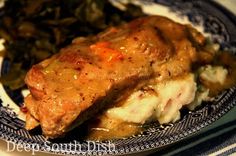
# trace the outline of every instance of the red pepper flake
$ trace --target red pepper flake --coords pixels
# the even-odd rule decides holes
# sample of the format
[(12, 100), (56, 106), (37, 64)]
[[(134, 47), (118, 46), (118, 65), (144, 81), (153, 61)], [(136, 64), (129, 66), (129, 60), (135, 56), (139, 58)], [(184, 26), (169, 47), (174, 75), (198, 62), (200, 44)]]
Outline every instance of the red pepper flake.
[(27, 107), (25, 106), (21, 106), (20, 109), (20, 111), (26, 114), (28, 111)]

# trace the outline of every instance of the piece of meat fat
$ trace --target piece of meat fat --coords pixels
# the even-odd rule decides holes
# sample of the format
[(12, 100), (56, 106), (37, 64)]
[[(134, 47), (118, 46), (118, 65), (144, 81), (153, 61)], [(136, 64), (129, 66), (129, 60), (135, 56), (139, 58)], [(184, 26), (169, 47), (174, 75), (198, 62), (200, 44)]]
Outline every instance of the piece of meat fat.
[(132, 21), (132, 22), (97, 35), (97, 36), (75, 40), (72, 44), (67, 47), (62, 49), (60, 53), (45, 61), (33, 66), (26, 76), (26, 83), (30, 90), (33, 99), (31, 104), (27, 104), (27, 98), (25, 101), (27, 108), (33, 117), (39, 121), (44, 135), (50, 138), (54, 138), (62, 136), (68, 131), (81, 124), (86, 120), (93, 116), (106, 105), (112, 105), (114, 100), (119, 99), (128, 90), (132, 90), (141, 84), (149, 83), (149, 79), (160, 81), (174, 77), (190, 71), (192, 62), (194, 61), (196, 50), (192, 45), (188, 37), (187, 27), (172, 21), (167, 18), (158, 16), (148, 16)]

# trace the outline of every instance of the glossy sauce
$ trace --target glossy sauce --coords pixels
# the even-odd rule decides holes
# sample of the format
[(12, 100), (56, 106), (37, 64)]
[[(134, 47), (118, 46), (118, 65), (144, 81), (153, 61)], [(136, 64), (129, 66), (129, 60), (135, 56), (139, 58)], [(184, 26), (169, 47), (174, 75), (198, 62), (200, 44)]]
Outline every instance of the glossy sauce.
[(92, 119), (88, 124), (87, 122), (88, 126), (87, 132), (88, 131), (87, 135), (85, 138), (88, 140), (104, 140), (111, 139), (124, 138), (129, 137), (138, 133), (142, 131), (142, 126), (138, 124), (128, 123), (120, 120), (110, 119), (105, 116), (103, 116), (99, 119), (100, 118)]

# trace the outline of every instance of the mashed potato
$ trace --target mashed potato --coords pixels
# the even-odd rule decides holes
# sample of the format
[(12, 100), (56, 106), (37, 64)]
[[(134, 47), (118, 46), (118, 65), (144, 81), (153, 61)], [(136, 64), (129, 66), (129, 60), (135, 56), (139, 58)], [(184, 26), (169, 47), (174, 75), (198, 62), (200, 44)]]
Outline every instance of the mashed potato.
[[(198, 72), (199, 78), (202, 82), (203, 83), (209, 83), (212, 85), (223, 85), (225, 82), (229, 71), (221, 66), (217, 66), (208, 65), (201, 67)], [(203, 101), (211, 101), (211, 99), (209, 96), (210, 89), (201, 84), (198, 84), (198, 88), (194, 101), (187, 106), (189, 108), (187, 109), (193, 110), (197, 107), (200, 106)]]
[(107, 115), (109, 118), (118, 119), (128, 122), (143, 124), (147, 122), (154, 121), (158, 120), (161, 124), (170, 122), (174, 122), (180, 118), (180, 114), (179, 110), (183, 107), (181, 106), (191, 103), (194, 99), (197, 88), (196, 83), (194, 79), (194, 74), (188, 74), (180, 78), (167, 81), (150, 86), (147, 86), (147, 89), (134, 92), (125, 102), (122, 106), (113, 108), (107, 110)]
[(213, 83), (217, 83), (224, 84), (224, 82), (227, 76), (228, 72), (226, 69), (221, 66), (215, 66), (207, 65), (205, 66), (200, 68), (200, 78), (205, 81), (207, 81)]

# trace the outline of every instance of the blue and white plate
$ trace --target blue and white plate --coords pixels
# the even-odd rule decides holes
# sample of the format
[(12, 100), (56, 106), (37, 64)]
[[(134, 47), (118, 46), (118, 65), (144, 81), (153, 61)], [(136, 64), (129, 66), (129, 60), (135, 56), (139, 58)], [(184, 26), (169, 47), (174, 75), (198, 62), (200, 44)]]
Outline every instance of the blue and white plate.
[[(181, 120), (173, 124), (160, 125), (156, 124), (152, 124), (148, 125), (146, 130), (141, 134), (124, 139), (110, 140), (99, 142), (91, 142), (82, 140), (72, 133), (68, 135), (65, 139), (60, 139), (53, 141), (46, 140), (46, 138), (38, 133), (30, 133), (24, 129), (24, 115), (20, 113), (19, 106), (21, 106), (23, 101), (23, 97), (26, 91), (19, 90), (13, 91), (6, 87), (0, 84), (0, 139), (11, 141), (15, 143), (22, 144), (32, 149), (36, 149), (45, 152), (64, 154), (109, 155), (117, 155), (137, 153), (157, 149), (184, 139), (215, 121), (225, 114), (236, 105), (236, 88), (231, 88), (220, 95), (211, 103), (204, 104), (202, 107), (192, 112), (183, 111)], [(194, 0), (196, 1), (176, 0), (140, 0), (134, 2), (142, 6), (145, 13), (152, 14), (163, 15), (181, 23), (191, 23), (200, 31), (211, 38), (214, 42), (219, 44), (221, 49), (229, 51), (236, 54), (236, 18), (224, 8), (212, 1)], [(9, 67), (8, 62), (4, 58), (0, 58), (1, 68), (0, 70), (1, 74), (6, 73)], [(2, 48), (0, 39), (0, 49)], [(116, 2), (122, 1), (112, 0)]]

